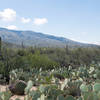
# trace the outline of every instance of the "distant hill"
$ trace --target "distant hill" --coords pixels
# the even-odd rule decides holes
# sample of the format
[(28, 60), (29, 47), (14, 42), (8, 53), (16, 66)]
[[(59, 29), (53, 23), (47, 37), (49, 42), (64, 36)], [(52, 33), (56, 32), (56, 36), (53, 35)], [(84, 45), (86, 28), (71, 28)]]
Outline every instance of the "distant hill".
[(22, 46), (20, 45), (15, 44), (2, 41), (2, 47), (5, 48), (22, 48)]
[(78, 46), (85, 47), (94, 47), (98, 45), (88, 44), (82, 43), (74, 41), (71, 40), (63, 37), (58, 37), (51, 35), (44, 34), (39, 32), (29, 31), (23, 31), (9, 30), (5, 28), (0, 28), (0, 36), (4, 42), (10, 43), (18, 45), (21, 45), (22, 43), (26, 46), (30, 46), (45, 47), (66, 47), (64, 46), (69, 45), (71, 47), (80, 47)]

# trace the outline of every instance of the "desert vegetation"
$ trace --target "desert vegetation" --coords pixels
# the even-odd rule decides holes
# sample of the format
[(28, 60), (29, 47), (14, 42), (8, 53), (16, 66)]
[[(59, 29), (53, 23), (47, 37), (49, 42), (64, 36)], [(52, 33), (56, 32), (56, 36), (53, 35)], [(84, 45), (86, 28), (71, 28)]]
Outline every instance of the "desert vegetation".
[[(100, 100), (100, 48), (98, 47), (93, 48), (91, 47), (81, 48), (83, 47), (74, 48), (70, 48), (67, 44), (65, 48), (50, 48), (48, 47), (44, 48), (44, 47), (40, 48), (34, 47), (35, 48), (30, 47), (24, 48), (23, 46), (17, 49), (7, 47), (3, 47), (1, 41), (0, 42), (0, 100), (13, 100), (12, 97), (17, 95), (19, 98), (17, 96), (16, 100)], [(20, 96), (24, 96), (21, 99)], [(2, 88), (4, 85), (5, 89)]]

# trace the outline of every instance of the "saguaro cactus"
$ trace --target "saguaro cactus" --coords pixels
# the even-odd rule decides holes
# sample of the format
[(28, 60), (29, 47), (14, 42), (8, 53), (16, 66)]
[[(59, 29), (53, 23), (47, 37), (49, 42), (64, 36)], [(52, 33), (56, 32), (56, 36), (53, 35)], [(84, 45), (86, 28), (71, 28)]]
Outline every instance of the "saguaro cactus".
[(1, 54), (1, 44), (2, 46), (1, 41), (1, 36), (0, 39), (0, 56)]
[(23, 40), (21, 44), (22, 49), (24, 49), (25, 48)]

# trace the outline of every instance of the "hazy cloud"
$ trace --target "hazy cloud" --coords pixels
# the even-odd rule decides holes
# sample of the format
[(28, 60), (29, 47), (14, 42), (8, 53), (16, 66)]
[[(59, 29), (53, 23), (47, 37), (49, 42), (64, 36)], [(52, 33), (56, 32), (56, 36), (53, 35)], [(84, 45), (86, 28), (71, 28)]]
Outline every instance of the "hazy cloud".
[(100, 45), (100, 41), (96, 41), (94, 42), (90, 43), (93, 44)]
[(12, 10), (14, 9), (7, 8), (7, 9), (2, 10), (4, 11), (0, 11), (0, 19), (4, 21), (11, 21), (15, 20), (16, 16), (16, 11)]
[(28, 23), (32, 20), (30, 18), (26, 18), (22, 17), (21, 19), (22, 23)]
[(35, 18), (33, 24), (36, 25), (42, 25), (48, 23), (48, 22), (47, 18)]
[(13, 25), (10, 25), (6, 27), (5, 28), (9, 29), (14, 30), (18, 29), (17, 26)]

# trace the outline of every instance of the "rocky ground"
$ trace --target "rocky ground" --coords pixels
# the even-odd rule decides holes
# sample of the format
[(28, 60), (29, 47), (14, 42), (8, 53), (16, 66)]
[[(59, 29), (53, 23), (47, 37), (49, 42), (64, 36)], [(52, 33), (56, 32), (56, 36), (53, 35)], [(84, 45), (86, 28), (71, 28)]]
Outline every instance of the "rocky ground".
[(0, 92), (7, 91), (5, 90), (9, 87), (8, 86), (0, 85)]

